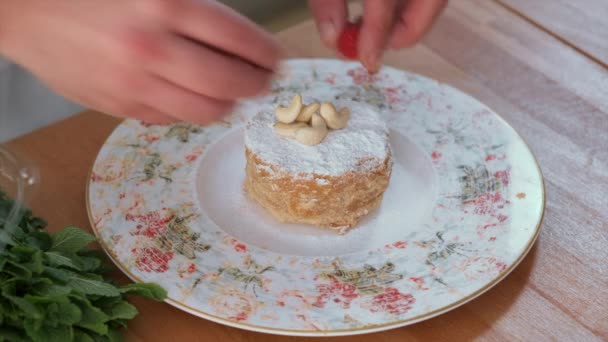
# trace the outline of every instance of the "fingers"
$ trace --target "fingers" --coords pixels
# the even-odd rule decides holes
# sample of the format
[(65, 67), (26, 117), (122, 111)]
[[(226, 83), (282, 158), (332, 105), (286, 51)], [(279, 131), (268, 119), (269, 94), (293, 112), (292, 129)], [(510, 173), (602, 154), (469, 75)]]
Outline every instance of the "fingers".
[(408, 0), (405, 5), (399, 16), (391, 36), (389, 46), (398, 49), (413, 46), (428, 31), (447, 3), (447, 0)]
[(139, 119), (145, 123), (149, 124), (162, 125), (167, 125), (179, 121), (177, 118), (169, 116), (153, 108), (146, 105), (140, 105), (134, 112), (130, 113), (124, 113), (124, 117), (134, 117)]
[(166, 58), (152, 59), (148, 71), (153, 73), (193, 92), (223, 100), (232, 100), (245, 97), (258, 95), (269, 87), (273, 73), (269, 71), (255, 66), (240, 59), (180, 37), (166, 35), (162, 44), (164, 46)]
[(309, 0), (309, 5), (313, 13), (319, 33), (324, 44), (330, 48), (335, 48), (337, 40), (344, 27), (348, 17), (348, 13), (346, 0)]
[(152, 108), (157, 112), (177, 119), (183, 121), (205, 125), (217, 120), (231, 110), (234, 105), (232, 101), (224, 101), (216, 99), (190, 91), (172, 83), (157, 77), (150, 76), (146, 83), (147, 84), (145, 93), (140, 98), (141, 103), (148, 107)]
[(387, 45), (393, 26), (396, 12), (398, 4), (397, 0), (366, 0), (364, 4), (364, 14), (359, 43), (359, 54), (361, 57), (361, 61), (369, 71), (374, 72), (378, 70), (383, 52)]
[(244, 17), (225, 6), (215, 1), (205, 0), (142, 0), (141, 5), (150, 17), (163, 22), (177, 33), (188, 37), (192, 39), (214, 47), (227, 53), (235, 55), (250, 63), (269, 70), (275, 70), (283, 53), (280, 45), (274, 37)]

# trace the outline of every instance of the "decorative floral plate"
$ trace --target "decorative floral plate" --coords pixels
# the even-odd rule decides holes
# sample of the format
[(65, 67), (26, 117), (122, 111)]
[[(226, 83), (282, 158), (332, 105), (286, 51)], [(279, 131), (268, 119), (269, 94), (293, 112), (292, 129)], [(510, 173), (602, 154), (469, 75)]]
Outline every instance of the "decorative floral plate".
[[(290, 335), (345, 335), (384, 330), (418, 322), (449, 311), (482, 294), (511, 272), (529, 251), (538, 233), (544, 209), (544, 189), (541, 173), (532, 153), (514, 130), (486, 106), (455, 89), (423, 77), (387, 67), (376, 75), (369, 75), (358, 64), (339, 61), (306, 59), (287, 61), (282, 78), (275, 82), (271, 95), (243, 103), (226, 121), (205, 128), (181, 123), (170, 126), (151, 126), (128, 120), (115, 130), (101, 150), (92, 170), (87, 196), (91, 222), (101, 243), (117, 265), (135, 281), (154, 281), (169, 291), (169, 303), (200, 317), (243, 329)], [(346, 235), (303, 225), (280, 224), (243, 194), (244, 166), (243, 128), (247, 120), (260, 110), (273, 110), (278, 103), (287, 103), (294, 94), (321, 94), (329, 99), (345, 97), (375, 106), (390, 125), (394, 164), (392, 179), (381, 208), (365, 219), (361, 225)]]

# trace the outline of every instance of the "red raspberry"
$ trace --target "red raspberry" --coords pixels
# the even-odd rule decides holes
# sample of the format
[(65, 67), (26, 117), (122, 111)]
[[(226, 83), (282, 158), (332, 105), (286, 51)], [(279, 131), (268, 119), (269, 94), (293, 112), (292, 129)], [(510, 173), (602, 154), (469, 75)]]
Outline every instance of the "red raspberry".
[(338, 50), (345, 58), (350, 59), (358, 59), (358, 43), (360, 30), (361, 26), (361, 22), (359, 21), (355, 23), (348, 22), (345, 27), (338, 39)]

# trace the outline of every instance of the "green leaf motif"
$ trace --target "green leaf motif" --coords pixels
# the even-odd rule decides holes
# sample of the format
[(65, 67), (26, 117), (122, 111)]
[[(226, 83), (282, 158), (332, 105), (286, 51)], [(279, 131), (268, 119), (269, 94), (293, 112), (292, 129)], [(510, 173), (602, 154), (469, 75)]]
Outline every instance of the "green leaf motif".
[(73, 275), (68, 282), (67, 285), (76, 290), (88, 295), (95, 295), (112, 297), (115, 296), (119, 296), (120, 294), (119, 290), (114, 286), (106, 282), (93, 279), (89, 279), (78, 275)]
[(153, 283), (132, 283), (134, 284), (129, 284), (119, 289), (121, 293), (128, 294), (134, 294), (159, 301), (161, 301), (165, 299), (167, 295), (167, 291), (163, 288), (157, 284)]
[(67, 253), (75, 253), (79, 251), (85, 247), (90, 243), (96, 240), (94, 236), (76, 227), (68, 227), (52, 235), (53, 243), (51, 247), (51, 251), (57, 251)]

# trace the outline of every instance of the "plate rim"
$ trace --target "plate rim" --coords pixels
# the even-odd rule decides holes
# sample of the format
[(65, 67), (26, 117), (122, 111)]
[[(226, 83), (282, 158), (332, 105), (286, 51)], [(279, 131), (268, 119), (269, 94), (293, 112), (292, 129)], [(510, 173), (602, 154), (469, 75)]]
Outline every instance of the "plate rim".
[[(173, 298), (167, 297), (163, 302), (193, 315), (219, 324), (256, 332), (287, 336), (316, 337), (344, 336), (374, 333), (403, 327), (436, 317), (455, 309), (477, 298), (491, 289), (507, 277), (525, 258), (533, 247), (540, 233), (540, 229), (544, 220), (546, 208), (546, 190), (545, 179), (537, 158), (527, 141), (496, 111), (477, 98), (448, 83), (438, 81), (425, 75), (388, 65), (391, 68), (413, 74), (419, 77), (433, 81), (458, 91), (474, 99), (491, 110), (501, 123), (512, 130), (516, 139), (523, 143), (532, 157), (540, 179), (542, 197), (541, 212), (532, 236), (521, 253), (512, 264), (484, 286), (469, 295), (438, 309), (413, 317), (382, 324), (373, 324), (351, 329), (316, 330), (306, 330), (271, 328), (253, 324), (238, 322), (207, 313), (189, 306)], [(102, 238), (96, 226), (92, 214), (90, 199), (90, 187), (93, 170), (98, 157), (117, 128), (130, 119), (123, 119), (106, 138), (98, 151), (89, 169), (86, 183), (85, 196), (85, 204), (90, 226), (99, 244), (117, 268), (133, 281), (139, 283), (145, 282), (127, 269), (120, 261)], [(286, 61), (339, 61), (338, 59), (328, 58), (293, 58)]]

